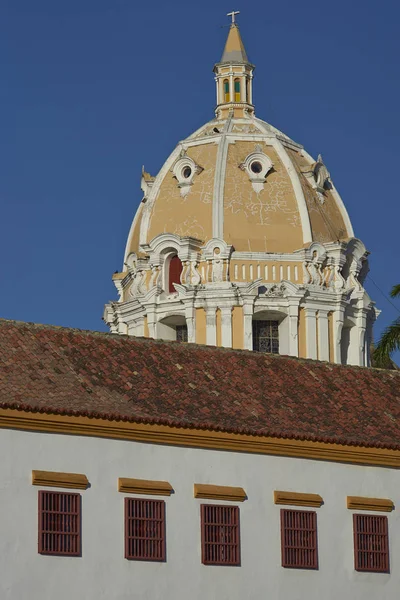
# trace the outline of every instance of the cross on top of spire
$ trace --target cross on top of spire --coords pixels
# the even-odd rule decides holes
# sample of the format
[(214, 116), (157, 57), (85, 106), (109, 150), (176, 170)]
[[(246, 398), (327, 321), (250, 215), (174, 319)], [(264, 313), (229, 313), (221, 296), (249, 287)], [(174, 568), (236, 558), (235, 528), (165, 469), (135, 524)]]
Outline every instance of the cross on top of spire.
[(230, 16), (232, 19), (232, 24), (235, 24), (236, 20), (236, 18), (235, 20), (236, 15), (240, 14), (240, 11), (233, 11), (229, 13), (227, 13), (227, 16)]

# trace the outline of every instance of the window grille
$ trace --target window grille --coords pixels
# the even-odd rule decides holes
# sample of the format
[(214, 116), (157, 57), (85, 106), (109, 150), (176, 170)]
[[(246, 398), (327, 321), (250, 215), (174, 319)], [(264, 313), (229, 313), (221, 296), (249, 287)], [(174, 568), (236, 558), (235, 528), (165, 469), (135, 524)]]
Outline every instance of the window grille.
[(282, 563), (282, 567), (313, 569), (318, 569), (317, 529), (317, 517), (316, 512), (308, 511), (300, 511), (281, 509), (281, 541)]
[(164, 561), (166, 554), (165, 527), (165, 501), (143, 499), (125, 498), (125, 558), (135, 560), (158, 561)]
[(174, 255), (170, 260), (169, 265), (169, 272), (168, 289), (169, 293), (174, 293), (176, 292), (175, 288), (173, 284), (176, 283), (180, 284), (180, 279), (183, 268), (182, 263), (178, 256)]
[(79, 556), (81, 552), (81, 494), (39, 491), (39, 515), (38, 550), (40, 554), (52, 555)]
[(279, 322), (271, 320), (255, 320), (253, 323), (253, 351), (272, 353), (279, 353)]
[(201, 507), (201, 526), (202, 548), (202, 560), (203, 564), (212, 565), (240, 565), (240, 543), (239, 520), (239, 508), (234, 506), (209, 505), (203, 504)]
[(380, 516), (353, 514), (354, 538), (354, 548), (355, 570), (359, 571), (376, 572), (389, 572), (389, 553), (388, 530), (388, 521), (386, 516)]
[(176, 337), (177, 341), (184, 342), (188, 342), (188, 330), (186, 325), (177, 325), (176, 328)]

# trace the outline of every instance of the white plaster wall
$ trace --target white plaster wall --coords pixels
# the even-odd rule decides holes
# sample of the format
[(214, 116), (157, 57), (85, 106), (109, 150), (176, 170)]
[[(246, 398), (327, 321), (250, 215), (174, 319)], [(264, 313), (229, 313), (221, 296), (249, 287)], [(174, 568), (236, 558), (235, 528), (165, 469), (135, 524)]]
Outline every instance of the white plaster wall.
[[(1, 461), (0, 466), (0, 600), (117, 600), (145, 599), (152, 600), (241, 600), (245, 599), (298, 600), (397, 600), (400, 586), (400, 521), (397, 510), (389, 514), (391, 574), (367, 574), (355, 572), (353, 568), (352, 512), (346, 508), (346, 495), (359, 495), (398, 499), (399, 475), (395, 470), (294, 459), (172, 447), (102, 439), (0, 430)], [(82, 558), (42, 556), (37, 553), (37, 497), (39, 488), (31, 485), (31, 469), (86, 473), (92, 487), (82, 492)], [(117, 492), (117, 480), (120, 476), (170, 481), (176, 493), (166, 498), (167, 540), (167, 563), (134, 562), (124, 559), (123, 520), (123, 502), (125, 495)], [(201, 564), (199, 515), (200, 501), (192, 497), (194, 482), (244, 486), (249, 498), (240, 505), (242, 563), (240, 567), (205, 566)], [(318, 510), (319, 571), (283, 569), (280, 564), (280, 508), (273, 503), (274, 489), (322, 494), (325, 504)]]

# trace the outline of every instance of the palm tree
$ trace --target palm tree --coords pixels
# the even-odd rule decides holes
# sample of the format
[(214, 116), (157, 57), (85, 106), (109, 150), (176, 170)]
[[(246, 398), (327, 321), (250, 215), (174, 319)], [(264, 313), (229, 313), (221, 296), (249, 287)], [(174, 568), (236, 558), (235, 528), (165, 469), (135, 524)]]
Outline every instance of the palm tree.
[[(400, 317), (398, 317), (385, 329), (378, 343), (374, 349), (372, 359), (373, 366), (383, 368), (397, 368), (397, 367), (391, 358), (391, 354), (395, 351), (400, 349)], [(396, 284), (392, 289), (390, 294), (392, 298), (400, 297), (400, 284)]]

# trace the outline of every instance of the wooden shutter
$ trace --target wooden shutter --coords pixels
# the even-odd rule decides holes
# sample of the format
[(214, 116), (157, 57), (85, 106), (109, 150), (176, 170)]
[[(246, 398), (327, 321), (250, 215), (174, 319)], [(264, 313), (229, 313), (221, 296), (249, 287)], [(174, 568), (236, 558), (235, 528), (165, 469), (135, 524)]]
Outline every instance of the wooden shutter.
[(38, 550), (40, 554), (53, 555), (78, 556), (81, 554), (81, 494), (39, 491), (39, 517), (38, 540)]
[(240, 542), (239, 519), (239, 508), (235, 506), (227, 506), (202, 504), (201, 507), (201, 527), (202, 549), (202, 560), (203, 564), (212, 565), (240, 565)]
[(355, 570), (359, 571), (376, 572), (389, 572), (389, 553), (388, 530), (388, 520), (386, 516), (365, 515), (353, 514), (354, 538), (354, 548)]
[(178, 256), (173, 256), (170, 261), (169, 266), (169, 293), (175, 293), (176, 291), (172, 283), (180, 283), (180, 278), (182, 271), (182, 263)]
[(125, 558), (133, 560), (160, 561), (164, 561), (166, 554), (165, 531), (165, 502), (160, 500), (146, 499), (125, 498)]
[(282, 562), (283, 567), (314, 569), (318, 569), (317, 527), (317, 516), (315, 511), (301, 511), (281, 509), (281, 540)]

